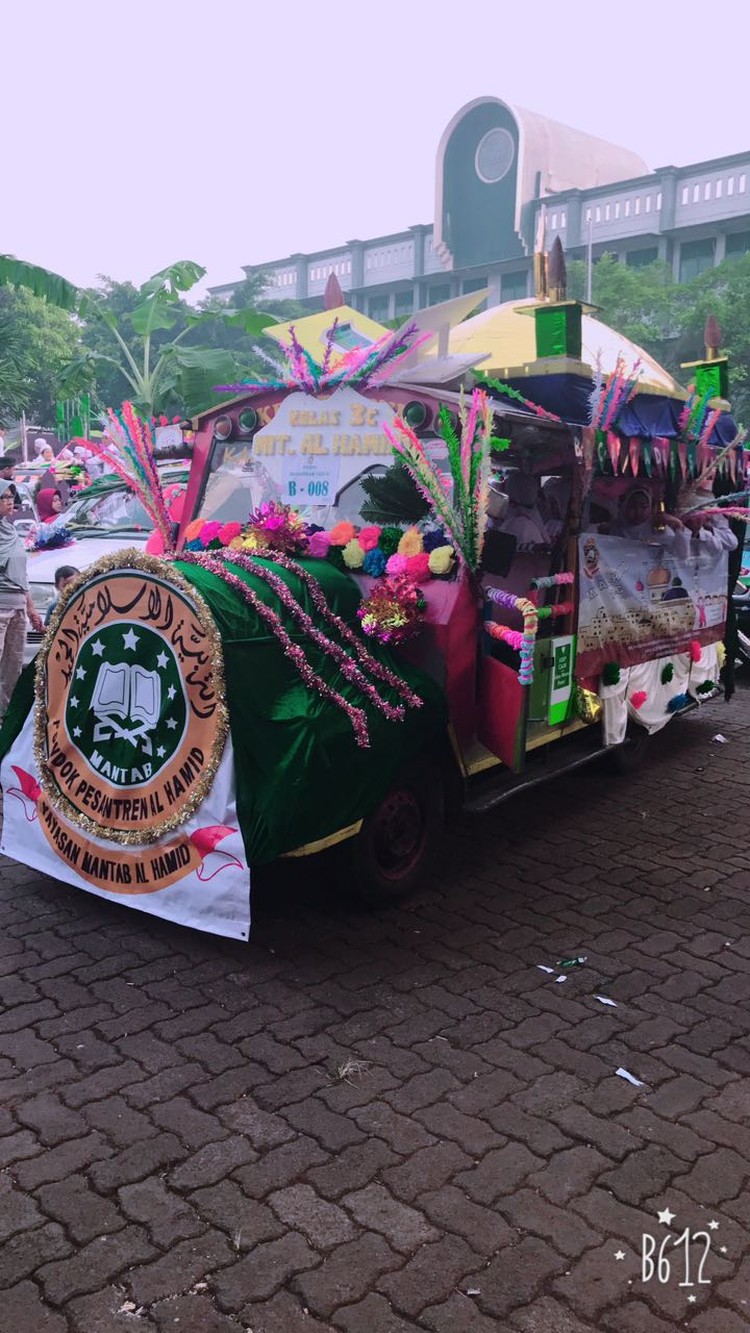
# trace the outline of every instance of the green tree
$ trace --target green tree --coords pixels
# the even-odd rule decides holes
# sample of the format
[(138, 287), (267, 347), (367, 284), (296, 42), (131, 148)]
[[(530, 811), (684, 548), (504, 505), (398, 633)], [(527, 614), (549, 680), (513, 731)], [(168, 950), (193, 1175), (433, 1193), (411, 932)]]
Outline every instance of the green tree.
[[(237, 361), (226, 348), (201, 346), (195, 331), (218, 322), (226, 329), (240, 328), (244, 334), (258, 337), (276, 318), (252, 308), (203, 311), (192, 309), (184, 299), (206, 273), (203, 268), (192, 261), (180, 261), (154, 275), (136, 290), (125, 283), (81, 293), (56, 275), (6, 256), (0, 256), (0, 284), (12, 284), (14, 291), (26, 286), (51, 304), (74, 310), (87, 334), (60, 378), (60, 392), (71, 395), (97, 387), (98, 375), (106, 367), (109, 393), (116, 391), (124, 381), (126, 393), (145, 414), (176, 409), (189, 415), (214, 402), (213, 385), (236, 375)], [(116, 402), (123, 396), (117, 391)]]
[[(730, 393), (735, 417), (750, 423), (750, 255), (725, 262), (684, 284), (675, 283), (668, 266), (658, 263), (637, 267), (619, 263), (612, 255), (603, 255), (592, 267), (592, 301), (598, 308), (598, 318), (646, 350), (682, 384), (689, 385), (691, 371), (682, 369), (683, 363), (699, 360), (704, 354), (704, 330), (707, 317), (715, 314), (723, 334), (722, 348), (730, 357)], [(582, 300), (585, 289), (585, 264), (573, 260), (568, 267), (570, 295)]]
[[(658, 262), (638, 267), (620, 263), (613, 255), (605, 254), (594, 263), (592, 274), (592, 302), (598, 309), (598, 318), (661, 360), (662, 356), (668, 356), (681, 331), (684, 308), (689, 301), (689, 289), (674, 283), (669, 266)], [(582, 261), (573, 261), (568, 265), (569, 293), (578, 299), (585, 299), (586, 267)]]
[(51, 427), (55, 422), (55, 408), (59, 379), (63, 369), (78, 352), (80, 333), (72, 315), (51, 305), (24, 287), (0, 287), (0, 419), (7, 421), (17, 418), (23, 410), (35, 425)]
[[(704, 328), (709, 315), (716, 316), (722, 335), (722, 351), (730, 357), (730, 396), (735, 417), (750, 427), (750, 253), (738, 258), (729, 260), (695, 278), (689, 286), (690, 299), (684, 310), (676, 352), (680, 361), (695, 361), (702, 357), (704, 349)], [(683, 378), (690, 372), (682, 372)]]

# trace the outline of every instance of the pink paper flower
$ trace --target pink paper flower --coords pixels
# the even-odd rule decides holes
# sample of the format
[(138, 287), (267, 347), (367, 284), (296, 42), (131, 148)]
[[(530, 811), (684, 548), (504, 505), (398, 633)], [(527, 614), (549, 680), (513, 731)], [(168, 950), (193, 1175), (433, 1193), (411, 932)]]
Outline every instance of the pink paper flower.
[(390, 576), (405, 574), (407, 567), (407, 558), (396, 553), (390, 556), (386, 565), (386, 573)]
[(219, 521), (209, 521), (204, 523), (200, 531), (199, 538), (206, 548), (209, 543), (217, 538), (223, 526)]
[(425, 552), (406, 557), (406, 572), (408, 577), (416, 583), (420, 584), (430, 581), (431, 577), (430, 562), (430, 554)]
[(371, 525), (361, 528), (359, 535), (359, 542), (365, 552), (369, 551), (376, 548), (380, 538), (381, 530), (380, 526)]
[(223, 544), (228, 546), (231, 542), (241, 534), (243, 525), (238, 522), (229, 522), (222, 526), (218, 534), (218, 538)]
[(320, 531), (312, 534), (309, 538), (308, 549), (307, 553), (311, 558), (326, 559), (330, 544), (330, 534), (325, 531)]

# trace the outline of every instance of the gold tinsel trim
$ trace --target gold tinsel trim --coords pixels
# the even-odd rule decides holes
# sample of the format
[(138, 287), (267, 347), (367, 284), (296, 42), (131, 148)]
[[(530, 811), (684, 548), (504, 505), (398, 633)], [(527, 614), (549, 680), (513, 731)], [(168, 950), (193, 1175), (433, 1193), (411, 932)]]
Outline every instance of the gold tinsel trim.
[[(34, 755), (43, 792), (50, 804), (75, 826), (102, 840), (130, 846), (149, 846), (180, 826), (193, 814), (207, 796), (221, 761), (229, 727), (221, 638), (208, 605), (200, 592), (175, 568), (161, 559), (143, 553), (134, 548), (127, 548), (102, 557), (84, 571), (63, 590), (36, 658), (34, 736)], [(46, 745), (47, 710), (46, 705), (46, 671), (47, 659), (67, 603), (86, 584), (103, 574), (131, 570), (151, 574), (176, 588), (195, 606), (198, 619), (209, 640), (212, 656), (212, 671), (217, 700), (214, 736), (208, 761), (185, 803), (160, 822), (152, 823), (136, 832), (113, 829), (80, 812), (57, 786), (47, 762)]]

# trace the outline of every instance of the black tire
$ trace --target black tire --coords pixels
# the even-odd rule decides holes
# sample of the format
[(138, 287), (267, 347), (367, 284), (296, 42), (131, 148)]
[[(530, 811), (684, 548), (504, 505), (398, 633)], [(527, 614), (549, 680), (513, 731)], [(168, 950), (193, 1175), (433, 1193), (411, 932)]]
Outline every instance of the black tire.
[(444, 818), (444, 784), (439, 764), (421, 760), (408, 765), (394, 782), (375, 810), (365, 819), (359, 834), (344, 846), (347, 851), (347, 889), (363, 902), (374, 907), (395, 903), (409, 895), (418, 885), (429, 870), (438, 847)]
[(630, 720), (624, 742), (613, 748), (607, 757), (611, 772), (618, 776), (622, 776), (635, 772), (642, 766), (651, 750), (652, 735), (644, 728)]

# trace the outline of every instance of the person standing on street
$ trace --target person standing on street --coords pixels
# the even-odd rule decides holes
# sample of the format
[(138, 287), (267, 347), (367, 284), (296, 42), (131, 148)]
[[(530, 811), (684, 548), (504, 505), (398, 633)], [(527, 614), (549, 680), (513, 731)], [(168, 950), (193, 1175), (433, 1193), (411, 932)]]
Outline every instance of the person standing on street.
[(43, 622), (32, 603), (28, 586), (27, 555), (25, 547), (12, 522), (15, 499), (15, 489), (11, 482), (0, 480), (0, 721), (5, 715), (10, 699), (23, 666), (27, 615), (37, 633), (43, 631)]

